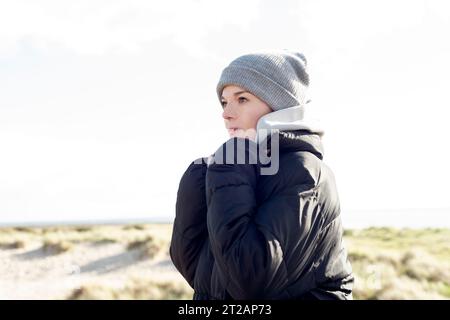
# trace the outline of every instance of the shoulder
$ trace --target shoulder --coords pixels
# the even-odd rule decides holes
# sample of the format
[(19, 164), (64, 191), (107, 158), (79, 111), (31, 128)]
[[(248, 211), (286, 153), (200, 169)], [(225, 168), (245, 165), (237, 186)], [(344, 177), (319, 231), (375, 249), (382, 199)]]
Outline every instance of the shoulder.
[(309, 152), (289, 152), (287, 153), (281, 153), (279, 156), (278, 166), (279, 166), (277, 173), (273, 175), (260, 176), (260, 180), (264, 181), (268, 180), (272, 182), (276, 180), (282, 189), (291, 186), (297, 186), (302, 184), (315, 185), (317, 184), (321, 169), (322, 164), (322, 160), (321, 160)]
[(206, 175), (207, 165), (206, 160), (207, 162), (207, 158), (203, 157), (200, 157), (190, 162), (183, 174), (181, 179), (181, 183), (186, 183), (198, 181), (200, 179), (204, 179), (205, 175)]

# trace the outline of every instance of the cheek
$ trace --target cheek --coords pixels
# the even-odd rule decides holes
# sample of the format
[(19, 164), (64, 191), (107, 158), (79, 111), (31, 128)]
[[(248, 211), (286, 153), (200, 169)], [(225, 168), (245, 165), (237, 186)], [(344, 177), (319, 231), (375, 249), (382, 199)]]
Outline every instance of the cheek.
[(260, 114), (259, 113), (252, 110), (252, 112), (248, 112), (243, 119), (245, 124), (245, 128), (249, 129), (250, 128), (255, 128), (258, 120), (259, 120), (260, 116)]
[(253, 104), (251, 105), (247, 105), (245, 109), (243, 109), (241, 114), (240, 115), (240, 124), (243, 128), (247, 129), (252, 128), (256, 128), (257, 123), (260, 118), (264, 115), (271, 111), (264, 106), (264, 105), (257, 104)]

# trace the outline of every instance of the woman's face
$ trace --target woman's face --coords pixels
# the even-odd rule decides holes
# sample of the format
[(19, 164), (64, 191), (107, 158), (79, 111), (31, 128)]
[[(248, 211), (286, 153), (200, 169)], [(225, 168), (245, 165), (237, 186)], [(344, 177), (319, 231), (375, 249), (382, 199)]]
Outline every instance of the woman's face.
[(228, 130), (230, 137), (248, 137), (253, 138), (256, 134), (256, 126), (259, 119), (264, 115), (272, 111), (272, 109), (264, 102), (254, 95), (239, 86), (233, 85), (227, 85), (223, 90), (221, 100), (223, 111), (223, 115), (225, 126)]

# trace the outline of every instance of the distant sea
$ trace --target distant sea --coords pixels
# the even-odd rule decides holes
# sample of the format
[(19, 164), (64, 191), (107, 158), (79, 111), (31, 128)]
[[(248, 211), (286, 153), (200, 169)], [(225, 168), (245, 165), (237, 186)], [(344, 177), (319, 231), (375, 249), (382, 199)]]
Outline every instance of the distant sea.
[(426, 209), (413, 208), (409, 209), (396, 209), (374, 210), (355, 210), (341, 211), (344, 228), (350, 229), (372, 227), (379, 227), (414, 228), (450, 228), (450, 208), (438, 208)]
[[(389, 209), (377, 210), (373, 209), (351, 210), (341, 210), (344, 229), (355, 229), (371, 227), (419, 228), (450, 228), (450, 208), (443, 208), (421, 209), (414, 208), (410, 209)], [(107, 219), (64, 220), (20, 221), (12, 221), (4, 222), (0, 221), (0, 227), (39, 227), (63, 225), (115, 225), (130, 224), (153, 223), (173, 223), (174, 216), (156, 216), (145, 218)]]

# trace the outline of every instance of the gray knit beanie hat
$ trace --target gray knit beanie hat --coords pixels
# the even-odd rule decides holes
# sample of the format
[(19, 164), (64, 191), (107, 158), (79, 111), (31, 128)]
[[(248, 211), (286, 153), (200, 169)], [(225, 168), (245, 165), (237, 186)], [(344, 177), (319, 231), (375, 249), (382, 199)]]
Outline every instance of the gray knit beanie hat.
[(276, 111), (298, 105), (303, 106), (310, 101), (307, 97), (307, 89), (309, 85), (309, 75), (307, 69), (307, 61), (303, 53), (283, 49), (279, 50), (263, 51), (246, 54), (239, 57), (234, 60), (223, 70), (216, 88), (217, 94), (220, 102), (224, 87), (231, 84), (239, 86), (247, 90), (269, 105), (273, 111)]

